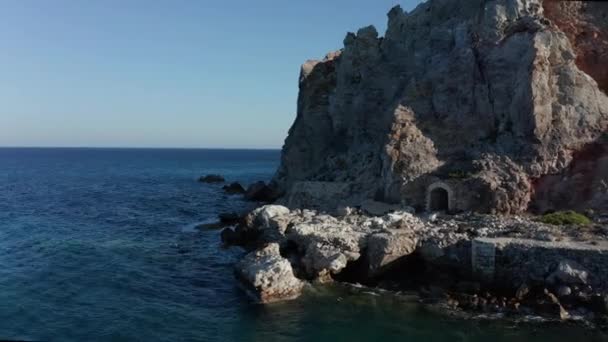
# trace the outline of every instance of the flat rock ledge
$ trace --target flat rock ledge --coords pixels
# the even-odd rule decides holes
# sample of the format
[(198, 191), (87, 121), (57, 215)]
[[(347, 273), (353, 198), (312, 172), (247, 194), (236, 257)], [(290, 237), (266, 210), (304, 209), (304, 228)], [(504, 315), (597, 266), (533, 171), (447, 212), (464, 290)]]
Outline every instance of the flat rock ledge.
[(343, 208), (334, 216), (312, 210), (292, 210), (279, 205), (267, 205), (250, 212), (236, 229), (228, 228), (221, 236), (231, 236), (227, 243), (240, 245), (251, 251), (236, 265), (236, 275), (258, 302), (267, 303), (297, 298), (306, 284), (342, 281), (399, 290), (414, 285), (425, 298), (444, 301), (454, 309), (474, 311), (522, 314), (540, 314), (563, 320), (575, 317), (608, 313), (608, 229), (604, 223), (585, 227), (553, 226), (534, 221), (531, 217), (464, 214), (453, 216), (435, 214), (420, 216), (398, 210), (379, 216), (370, 216), (359, 209)]

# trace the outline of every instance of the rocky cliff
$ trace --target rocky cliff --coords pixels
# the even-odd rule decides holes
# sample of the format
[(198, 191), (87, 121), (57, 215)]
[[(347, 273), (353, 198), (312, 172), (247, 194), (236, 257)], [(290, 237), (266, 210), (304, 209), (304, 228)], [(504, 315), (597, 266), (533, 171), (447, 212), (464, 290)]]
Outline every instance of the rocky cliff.
[(601, 89), (606, 93), (608, 92), (608, 69), (606, 66), (608, 62), (608, 3), (597, 1), (548, 1), (544, 4), (545, 12), (545, 16), (551, 20), (555, 25), (567, 35), (577, 54), (576, 63), (579, 68), (594, 78), (598, 83)]
[[(292, 206), (305, 206), (305, 197), (324, 198), (318, 194), (301, 195), (309, 188), (340, 189), (324, 206), (349, 204), (369, 198), (408, 205), (419, 209), (516, 213), (532, 208), (553, 209), (555, 192), (544, 189), (540, 184), (551, 184), (547, 177), (567, 177), (577, 153), (597, 144), (606, 144), (601, 138), (608, 128), (608, 104), (605, 61), (608, 34), (605, 4), (532, 0), (430, 0), (408, 13), (396, 6), (388, 13), (388, 28), (384, 38), (371, 26), (345, 36), (344, 49), (328, 54), (323, 60), (306, 62), (301, 70), (297, 117), (283, 148), (282, 162), (273, 182), (286, 194), (284, 198)], [(607, 192), (604, 172), (590, 170), (599, 178), (587, 187), (588, 194), (579, 198), (602, 204)], [(593, 168), (606, 163), (586, 164)]]

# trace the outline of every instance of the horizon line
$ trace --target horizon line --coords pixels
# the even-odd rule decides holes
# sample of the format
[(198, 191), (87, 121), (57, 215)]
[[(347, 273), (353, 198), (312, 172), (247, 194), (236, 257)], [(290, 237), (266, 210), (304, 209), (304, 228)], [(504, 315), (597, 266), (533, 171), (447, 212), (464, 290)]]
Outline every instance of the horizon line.
[(246, 150), (259, 151), (282, 150), (281, 147), (256, 148), (258, 147), (156, 147), (152, 146), (148, 147), (111, 146), (1, 146), (0, 144), (0, 149), (164, 149), (168, 150), (172, 149), (179, 150)]

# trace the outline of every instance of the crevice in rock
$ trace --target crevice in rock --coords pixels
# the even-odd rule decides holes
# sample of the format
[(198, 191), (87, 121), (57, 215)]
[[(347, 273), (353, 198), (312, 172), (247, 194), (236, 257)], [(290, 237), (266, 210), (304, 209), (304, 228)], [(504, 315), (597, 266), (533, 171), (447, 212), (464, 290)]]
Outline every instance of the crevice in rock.
[(371, 280), (371, 283), (376, 286), (392, 288), (397, 287), (401, 289), (417, 290), (420, 286), (429, 267), (419, 253), (415, 252), (411, 254), (394, 261), (385, 269), (383, 273)]
[(365, 276), (367, 264), (364, 257), (360, 257), (360, 258), (354, 261), (349, 261), (344, 269), (339, 273), (332, 276), (334, 280), (341, 282), (356, 284), (361, 284), (369, 286), (374, 285), (370, 281), (370, 279)]

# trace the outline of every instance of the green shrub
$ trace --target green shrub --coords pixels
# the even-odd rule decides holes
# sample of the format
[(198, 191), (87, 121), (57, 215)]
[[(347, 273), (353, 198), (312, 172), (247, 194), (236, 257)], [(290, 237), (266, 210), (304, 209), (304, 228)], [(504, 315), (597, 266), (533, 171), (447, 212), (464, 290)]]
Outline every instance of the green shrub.
[(468, 178), (472, 175), (469, 173), (461, 170), (457, 170), (449, 173), (448, 176), (450, 178), (457, 179), (461, 179)]
[(559, 225), (587, 225), (592, 223), (590, 219), (584, 215), (573, 211), (559, 211), (541, 216), (538, 220), (546, 224)]

